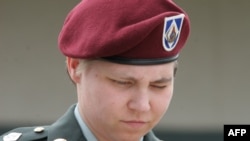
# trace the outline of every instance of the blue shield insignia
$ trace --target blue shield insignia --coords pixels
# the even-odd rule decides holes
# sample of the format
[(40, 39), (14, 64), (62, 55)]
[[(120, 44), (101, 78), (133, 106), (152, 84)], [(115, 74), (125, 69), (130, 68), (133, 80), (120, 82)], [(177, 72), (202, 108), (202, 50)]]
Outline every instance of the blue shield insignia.
[(163, 37), (162, 39), (164, 48), (166, 51), (170, 51), (174, 49), (178, 42), (180, 33), (181, 33), (181, 30), (184, 18), (184, 14), (179, 14), (181, 15), (178, 15), (170, 17), (166, 17), (164, 21)]

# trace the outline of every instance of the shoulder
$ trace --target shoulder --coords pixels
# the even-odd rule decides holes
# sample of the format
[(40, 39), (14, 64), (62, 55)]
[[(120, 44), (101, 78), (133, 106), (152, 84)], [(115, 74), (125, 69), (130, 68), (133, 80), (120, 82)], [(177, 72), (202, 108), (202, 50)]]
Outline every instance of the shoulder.
[(32, 141), (30, 140), (34, 141), (38, 140), (41, 141), (45, 141), (47, 140), (48, 132), (48, 126), (40, 126), (38, 127), (25, 127), (17, 128), (6, 133), (0, 136), (0, 141)]

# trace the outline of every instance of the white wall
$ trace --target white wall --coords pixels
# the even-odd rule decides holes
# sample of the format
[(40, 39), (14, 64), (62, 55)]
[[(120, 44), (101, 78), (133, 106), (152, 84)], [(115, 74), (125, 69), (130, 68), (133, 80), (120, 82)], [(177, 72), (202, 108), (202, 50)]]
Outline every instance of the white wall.
[[(179, 60), (180, 65), (176, 79), (175, 92), (173, 99), (168, 112), (161, 122), (158, 127), (161, 128), (204, 130), (210, 129), (215, 130), (223, 130), (223, 124), (250, 124), (249, 102), (250, 96), (248, 90), (250, 86), (250, 66), (248, 61), (250, 60), (250, 26), (249, 10), (250, 1), (246, 0), (235, 1), (233, 0), (174, 0), (180, 5), (189, 13), (192, 27), (190, 39)], [(25, 0), (20, 1), (16, 0), (0, 0), (0, 126), (5, 124), (26, 123), (34, 122), (41, 123), (45, 123), (52, 122), (62, 115), (69, 106), (76, 102), (76, 93), (74, 87), (69, 80), (66, 74), (64, 61), (64, 57), (57, 48), (57, 37), (65, 17), (68, 12), (79, 0), (45, 0), (41, 1)]]

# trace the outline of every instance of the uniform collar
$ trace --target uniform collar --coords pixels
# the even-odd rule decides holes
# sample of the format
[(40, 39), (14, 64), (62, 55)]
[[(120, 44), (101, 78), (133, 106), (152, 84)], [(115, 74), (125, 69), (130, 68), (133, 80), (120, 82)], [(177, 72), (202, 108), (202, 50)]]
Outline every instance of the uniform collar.
[(48, 141), (52, 141), (56, 139), (62, 138), (67, 140), (68, 141), (87, 141), (83, 134), (82, 133), (81, 129), (74, 115), (74, 113), (75, 105), (72, 105), (64, 115), (60, 118), (53, 124), (49, 127), (48, 136)]
[(82, 132), (86, 138), (87, 140), (88, 141), (97, 141), (96, 137), (95, 137), (88, 127), (85, 123), (83, 119), (81, 118), (78, 108), (78, 103), (76, 107), (75, 106), (74, 114), (78, 123), (79, 124), (82, 131)]

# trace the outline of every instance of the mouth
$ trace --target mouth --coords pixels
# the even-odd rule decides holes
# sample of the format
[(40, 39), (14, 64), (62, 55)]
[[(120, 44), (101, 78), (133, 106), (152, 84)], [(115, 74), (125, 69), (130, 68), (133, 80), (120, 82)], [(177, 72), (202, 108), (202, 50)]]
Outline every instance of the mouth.
[(134, 128), (141, 128), (145, 126), (148, 122), (144, 121), (136, 120), (126, 120), (128, 121), (124, 120), (126, 121), (120, 121), (123, 123), (127, 126)]

